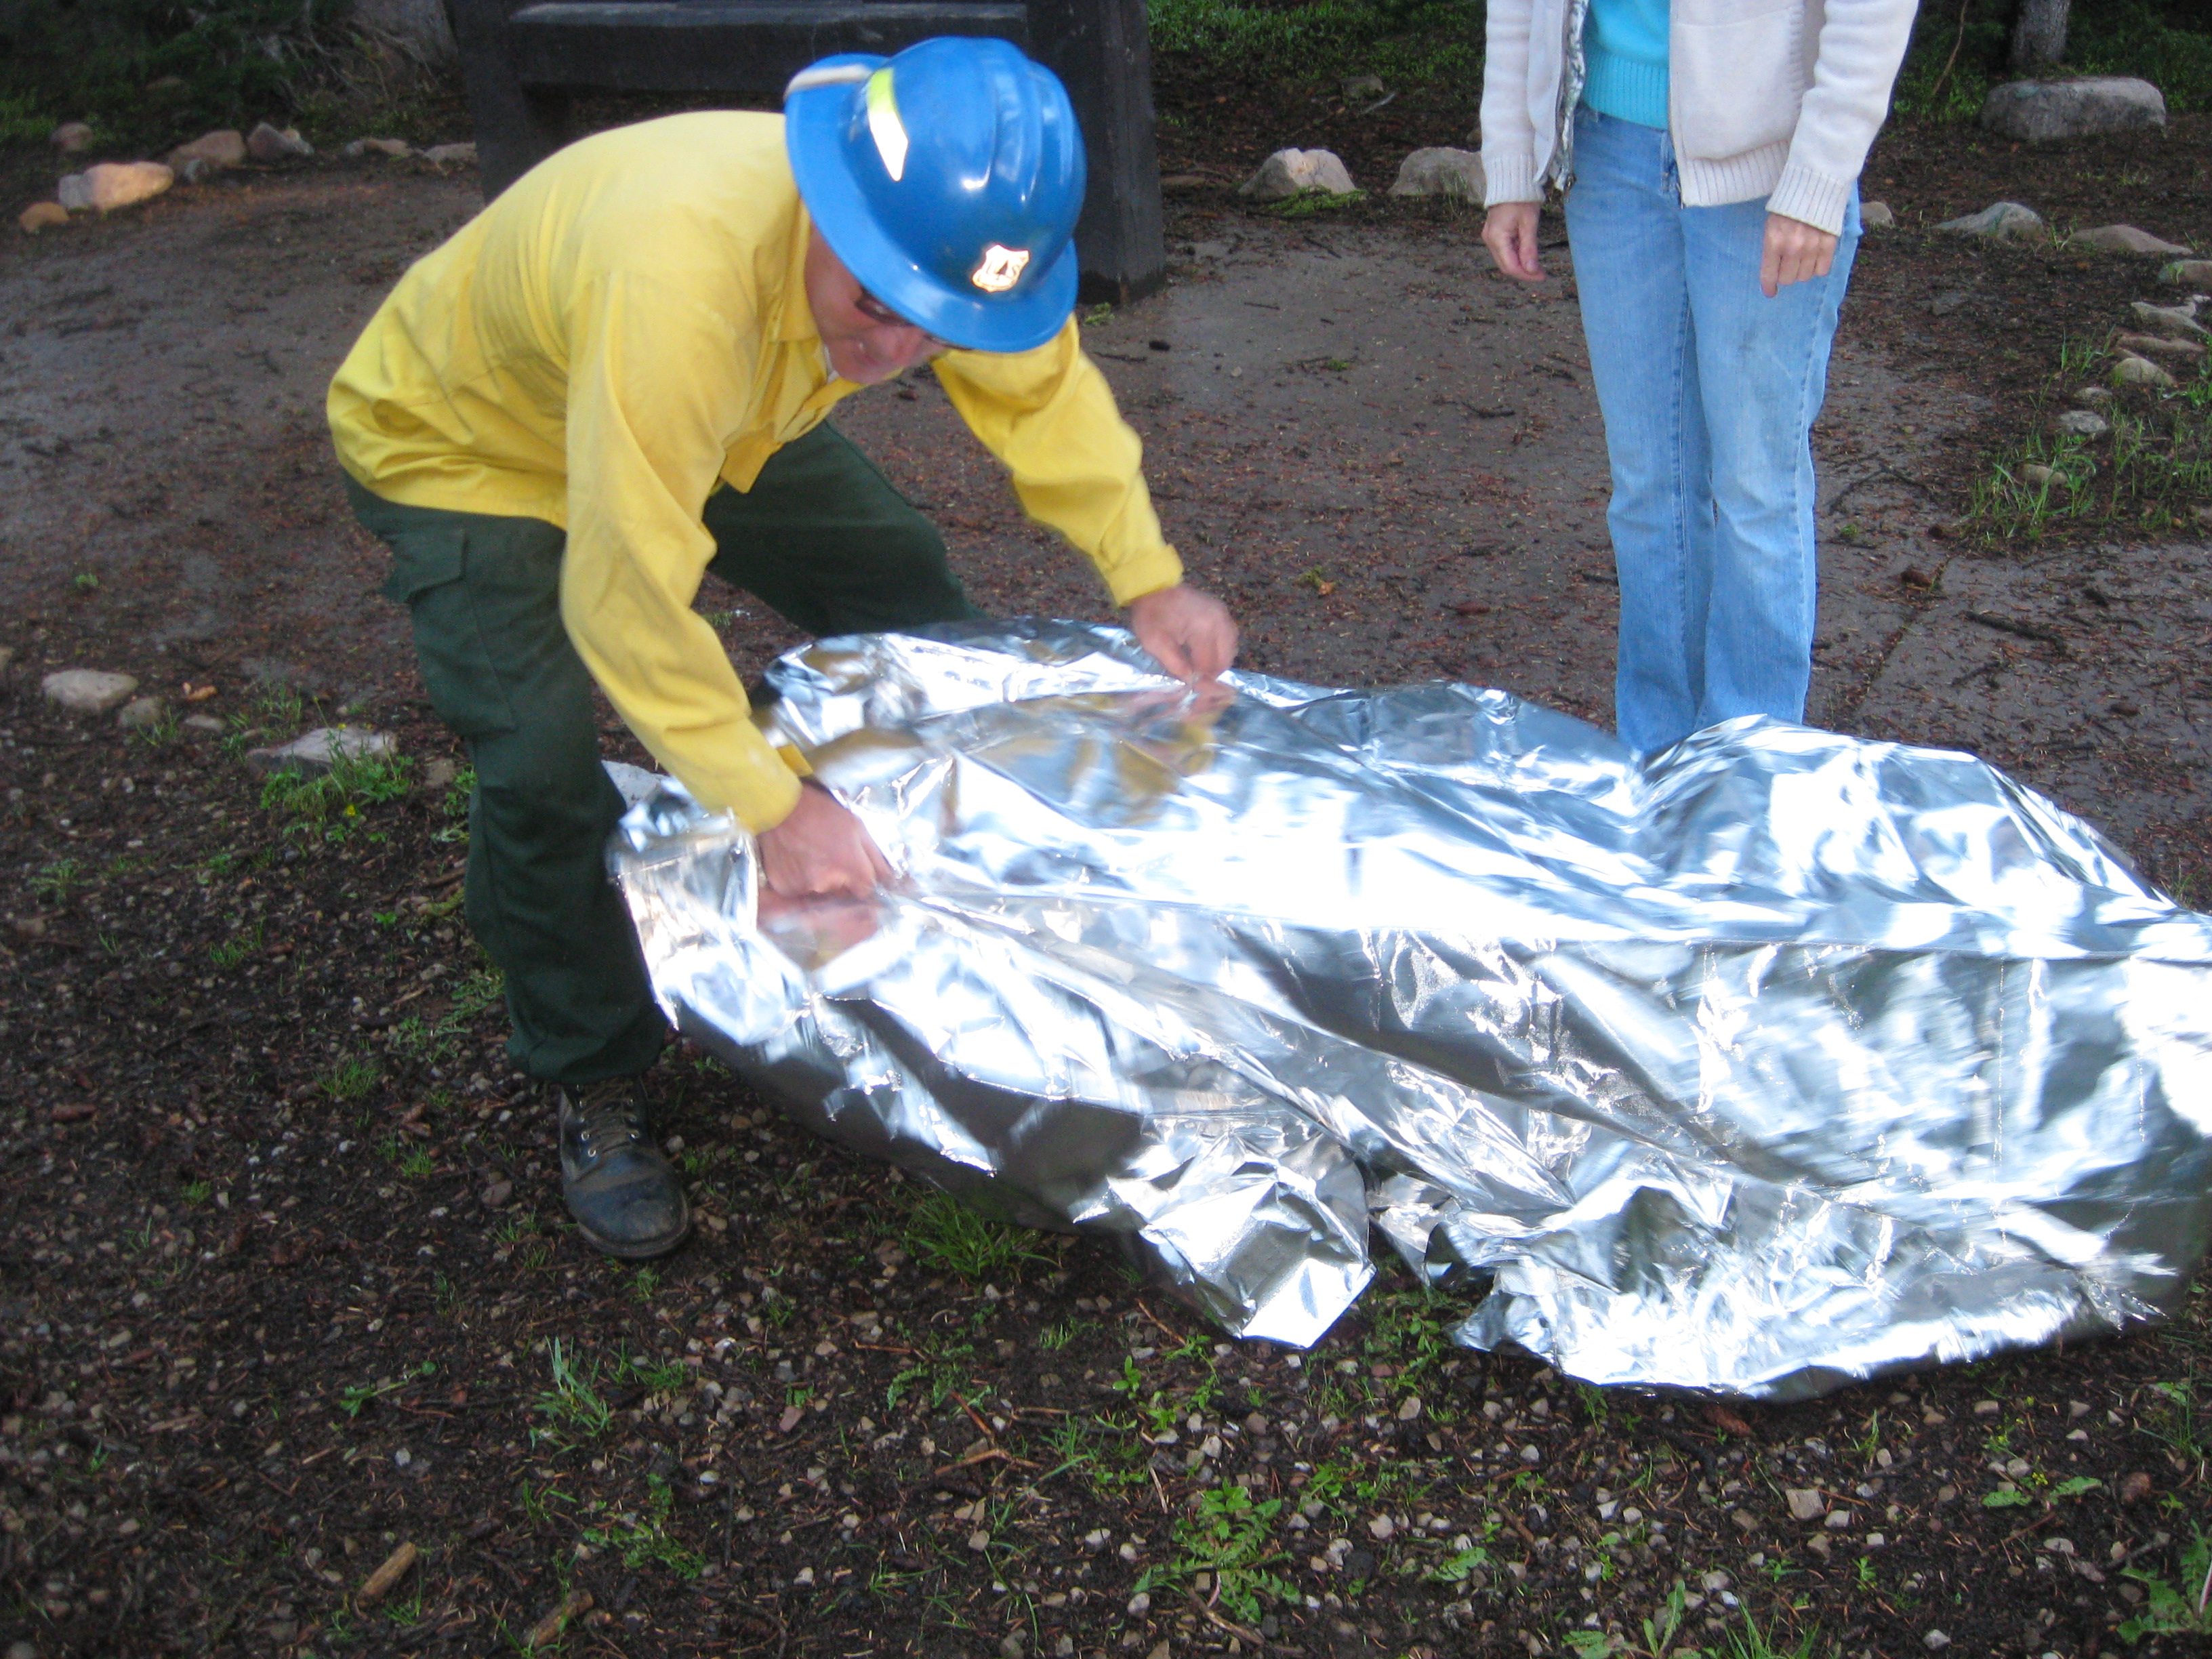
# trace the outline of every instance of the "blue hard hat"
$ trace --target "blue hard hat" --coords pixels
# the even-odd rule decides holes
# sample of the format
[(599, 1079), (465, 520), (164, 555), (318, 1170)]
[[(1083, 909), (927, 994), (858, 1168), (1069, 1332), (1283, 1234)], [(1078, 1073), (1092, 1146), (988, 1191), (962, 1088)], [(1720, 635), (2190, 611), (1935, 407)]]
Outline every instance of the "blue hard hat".
[(1081, 135), (1064, 88), (1054, 75), (1003, 40), (938, 37), (889, 58), (854, 53), (825, 58), (794, 76), (785, 95), (787, 150), (803, 201), (830, 247), (869, 293), (924, 331), (964, 349), (1018, 352), (1042, 344), (1060, 331), (1073, 308), (1078, 276), (1072, 234), (1083, 202), (1086, 169)]

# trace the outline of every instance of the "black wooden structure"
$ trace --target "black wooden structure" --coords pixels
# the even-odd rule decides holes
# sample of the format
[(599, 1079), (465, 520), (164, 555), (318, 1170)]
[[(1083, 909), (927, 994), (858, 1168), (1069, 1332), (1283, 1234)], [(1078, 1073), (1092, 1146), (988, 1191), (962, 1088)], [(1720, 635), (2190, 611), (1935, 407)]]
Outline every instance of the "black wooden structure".
[(1159, 286), (1164, 258), (1145, 0), (447, 0), (461, 53), (487, 198), (569, 139), (568, 106), (580, 91), (775, 96), (798, 70), (835, 52), (889, 53), (938, 34), (1006, 38), (1054, 70), (1066, 84), (1086, 141), (1089, 184), (1077, 238), (1085, 301), (1132, 300)]

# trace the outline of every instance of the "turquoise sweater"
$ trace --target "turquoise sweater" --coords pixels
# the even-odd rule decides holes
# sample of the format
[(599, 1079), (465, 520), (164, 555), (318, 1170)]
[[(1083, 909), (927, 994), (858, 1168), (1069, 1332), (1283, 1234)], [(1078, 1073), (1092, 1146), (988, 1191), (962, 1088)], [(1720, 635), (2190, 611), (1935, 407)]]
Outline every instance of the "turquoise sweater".
[(1582, 100), (1596, 112), (1639, 125), (1665, 130), (1668, 125), (1668, 0), (1590, 0), (1584, 41), (1588, 74)]

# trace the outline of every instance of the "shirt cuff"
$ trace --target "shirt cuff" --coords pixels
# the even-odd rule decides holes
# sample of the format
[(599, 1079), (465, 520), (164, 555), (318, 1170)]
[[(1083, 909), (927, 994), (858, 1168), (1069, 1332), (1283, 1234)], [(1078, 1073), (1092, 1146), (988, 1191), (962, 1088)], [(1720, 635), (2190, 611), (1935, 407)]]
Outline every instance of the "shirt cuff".
[(1793, 160), (1788, 163), (1766, 203), (1767, 211), (1795, 219), (1834, 235), (1841, 236), (1854, 180), (1839, 180), (1822, 175)]
[(1533, 154), (1526, 152), (1498, 153), (1494, 157), (1491, 150), (1482, 151), (1486, 206), (1516, 202), (1539, 202), (1542, 197), (1535, 183)]

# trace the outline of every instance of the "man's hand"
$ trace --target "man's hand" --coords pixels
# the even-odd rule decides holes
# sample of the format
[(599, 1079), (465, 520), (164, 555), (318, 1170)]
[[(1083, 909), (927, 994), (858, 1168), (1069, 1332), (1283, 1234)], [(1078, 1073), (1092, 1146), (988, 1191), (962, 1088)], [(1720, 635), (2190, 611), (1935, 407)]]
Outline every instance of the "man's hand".
[(1533, 283), (1545, 279), (1538, 248), (1539, 204), (1532, 202), (1501, 203), (1488, 209), (1480, 238), (1504, 273), (1520, 281)]
[(1760, 276), (1761, 289), (1766, 297), (1775, 298), (1782, 287), (1800, 282), (1829, 276), (1838, 242), (1838, 236), (1789, 216), (1770, 212), (1766, 218)]
[(1212, 681), (1232, 665), (1237, 647), (1237, 629), (1226, 607), (1212, 594), (1180, 584), (1140, 596), (1127, 605), (1131, 629), (1139, 644), (1171, 675), (1188, 684)]
[(783, 821), (758, 835), (763, 881), (769, 892), (782, 899), (797, 900), (832, 895), (864, 896), (892, 874), (890, 866), (860, 820), (821, 787), (810, 781), (802, 784), (798, 805)]

